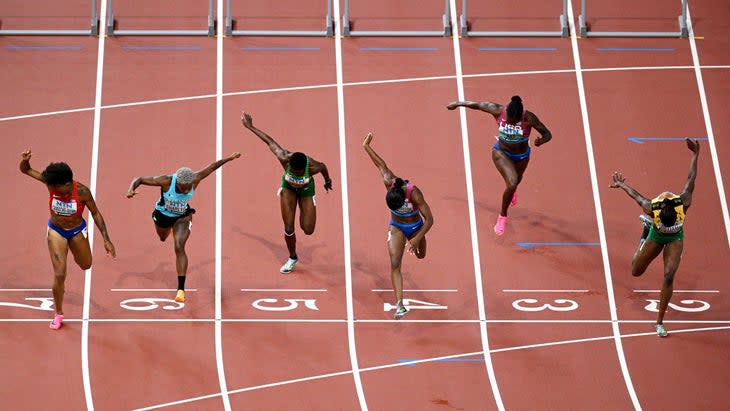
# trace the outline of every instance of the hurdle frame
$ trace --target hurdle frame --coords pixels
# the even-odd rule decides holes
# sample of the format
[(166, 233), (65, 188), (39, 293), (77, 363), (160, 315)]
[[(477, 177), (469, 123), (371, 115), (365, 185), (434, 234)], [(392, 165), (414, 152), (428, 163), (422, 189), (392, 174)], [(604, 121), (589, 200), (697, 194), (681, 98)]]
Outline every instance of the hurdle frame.
[(216, 33), (215, 27), (214, 4), (214, 0), (208, 0), (208, 20), (207, 29), (193, 30), (174, 30), (134, 29), (122, 30), (118, 30), (114, 27), (116, 22), (112, 6), (113, 0), (108, 0), (107, 11), (108, 13), (106, 26), (107, 30), (106, 32), (108, 36), (122, 36), (126, 35), (145, 36), (214, 36)]
[(462, 13), (460, 17), (460, 33), (462, 37), (570, 37), (570, 32), (568, 23), (567, 0), (562, 0), (563, 6), (563, 12), (559, 17), (560, 31), (473, 31), (469, 30), (469, 26), (467, 14), (467, 0), (462, 0)]
[(321, 31), (315, 30), (234, 30), (233, 27), (234, 22), (231, 11), (231, 0), (226, 0), (226, 9), (225, 36), (286, 36), (301, 37), (305, 36), (316, 37), (334, 37), (334, 31), (333, 6), (333, 0), (327, 0), (325, 22), (325, 29)]
[(670, 37), (689, 38), (689, 33), (687, 23), (687, 0), (682, 0), (681, 10), (681, 14), (678, 18), (679, 28), (679, 32), (653, 32), (649, 31), (643, 32), (619, 32), (621, 31), (612, 32), (608, 31), (604, 32), (596, 32), (588, 30), (586, 18), (586, 0), (581, 0), (581, 13), (579, 17), (580, 37), (648, 37), (665, 38)]
[(343, 23), (343, 34), (345, 37), (358, 36), (371, 36), (394, 37), (424, 37), (435, 36), (446, 37), (452, 35), (451, 17), (450, 10), (449, 0), (445, 0), (445, 10), (442, 18), (443, 28), (439, 31), (415, 31), (403, 30), (399, 31), (383, 30), (374, 31), (362, 30), (351, 30), (350, 11), (350, 0), (345, 0), (344, 6)]
[(0, 35), (17, 36), (98, 36), (99, 32), (99, 17), (97, 11), (96, 0), (91, 0), (91, 24), (89, 29), (82, 30), (68, 29), (51, 29), (47, 30), (41, 29), (10, 29), (6, 30), (0, 29)]

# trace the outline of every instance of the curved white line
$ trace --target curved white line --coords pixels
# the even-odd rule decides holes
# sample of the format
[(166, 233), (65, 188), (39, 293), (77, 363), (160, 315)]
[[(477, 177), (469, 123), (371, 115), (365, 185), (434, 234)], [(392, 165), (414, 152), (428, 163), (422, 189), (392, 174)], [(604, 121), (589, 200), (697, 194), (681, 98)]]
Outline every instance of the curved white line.
[(579, 50), (572, 7), (572, 1), (568, 0), (568, 16), (576, 79), (581, 111), (591, 182), (594, 203), (597, 221), (597, 225), (601, 247), (601, 251), (609, 310), (612, 323), (613, 337), (619, 363), (627, 390), (635, 410), (641, 410), (641, 406), (634, 388), (627, 364), (622, 344), (618, 320), (610, 265), (609, 261), (600, 195), (588, 113), (586, 95), (583, 81)]
[[(465, 108), (461, 107), (459, 111), (464, 161), (470, 228), (474, 272), (480, 331), (484, 362), (495, 403), (500, 411), (505, 409), (491, 359), (486, 319), (486, 311), (482, 279), (475, 202), (475, 197), (473, 189), (472, 168), (470, 157), (468, 128)], [(459, 40), (456, 4), (455, 0), (450, 0), (452, 34), (453, 42), (458, 100), (462, 101), (465, 99)]]

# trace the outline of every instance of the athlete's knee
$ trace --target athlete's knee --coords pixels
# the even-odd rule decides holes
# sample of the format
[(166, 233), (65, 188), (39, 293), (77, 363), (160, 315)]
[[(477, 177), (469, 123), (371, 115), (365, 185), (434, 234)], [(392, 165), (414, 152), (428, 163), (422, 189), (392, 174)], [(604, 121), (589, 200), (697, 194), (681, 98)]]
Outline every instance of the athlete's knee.
[(635, 264), (633, 265), (632, 266), (632, 272), (631, 270), (632, 276), (637, 277), (641, 276), (646, 270), (646, 267), (640, 267)]
[(311, 235), (314, 233), (315, 229), (315, 227), (313, 226), (309, 226), (305, 225), (301, 227), (303, 232), (307, 235)]
[(515, 177), (507, 177), (506, 180), (506, 185), (508, 190), (512, 190), (512, 191), (516, 190), (520, 180), (517, 176), (513, 176)]
[(56, 285), (63, 286), (65, 282), (66, 277), (66, 273), (65, 271), (61, 273), (55, 273), (54, 276), (54, 286)]
[(83, 270), (86, 270), (91, 268), (92, 264), (92, 259), (90, 258), (86, 261), (81, 262), (77, 261), (78, 266)]
[(666, 287), (673, 287), (674, 275), (675, 273), (676, 272), (673, 271), (665, 273), (663, 281), (663, 286)]

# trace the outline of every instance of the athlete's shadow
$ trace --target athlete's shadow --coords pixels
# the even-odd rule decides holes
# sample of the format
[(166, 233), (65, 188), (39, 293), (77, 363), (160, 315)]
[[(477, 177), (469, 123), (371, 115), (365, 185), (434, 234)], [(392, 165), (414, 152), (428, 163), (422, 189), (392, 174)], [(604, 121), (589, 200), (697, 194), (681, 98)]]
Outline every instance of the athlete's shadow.
[[(240, 236), (257, 242), (265, 247), (270, 252), (271, 260), (276, 264), (281, 263), (287, 257), (287, 250), (283, 235), (278, 238), (276, 242), (264, 237), (253, 234), (243, 230), (240, 226), (231, 225), (231, 231)], [(310, 259), (318, 250), (326, 248), (324, 244), (320, 242), (315, 243), (306, 240), (310, 238), (297, 230), (297, 253), (302, 261), (310, 261), (305, 265), (297, 266), (296, 272), (305, 272), (314, 270), (323, 266)], [(331, 264), (326, 264), (325, 267), (331, 266)]]

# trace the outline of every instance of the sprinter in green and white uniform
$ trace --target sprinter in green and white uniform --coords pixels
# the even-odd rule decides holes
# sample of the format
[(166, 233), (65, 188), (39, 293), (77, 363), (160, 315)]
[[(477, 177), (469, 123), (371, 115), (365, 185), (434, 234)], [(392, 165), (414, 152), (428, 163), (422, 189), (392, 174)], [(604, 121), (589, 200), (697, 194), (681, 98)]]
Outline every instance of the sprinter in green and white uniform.
[(307, 236), (314, 232), (316, 223), (316, 209), (314, 180), (312, 176), (321, 173), (324, 180), (324, 188), (327, 192), (332, 189), (332, 183), (326, 165), (300, 152), (292, 152), (282, 148), (273, 138), (253, 125), (251, 116), (247, 113), (242, 113), (242, 124), (266, 143), (282, 165), (284, 171), (278, 192), (282, 217), (284, 224), (284, 238), (290, 256), (280, 269), (281, 273), (290, 273), (298, 261), (296, 249), (295, 220), (297, 205), (300, 211), (299, 226)]

